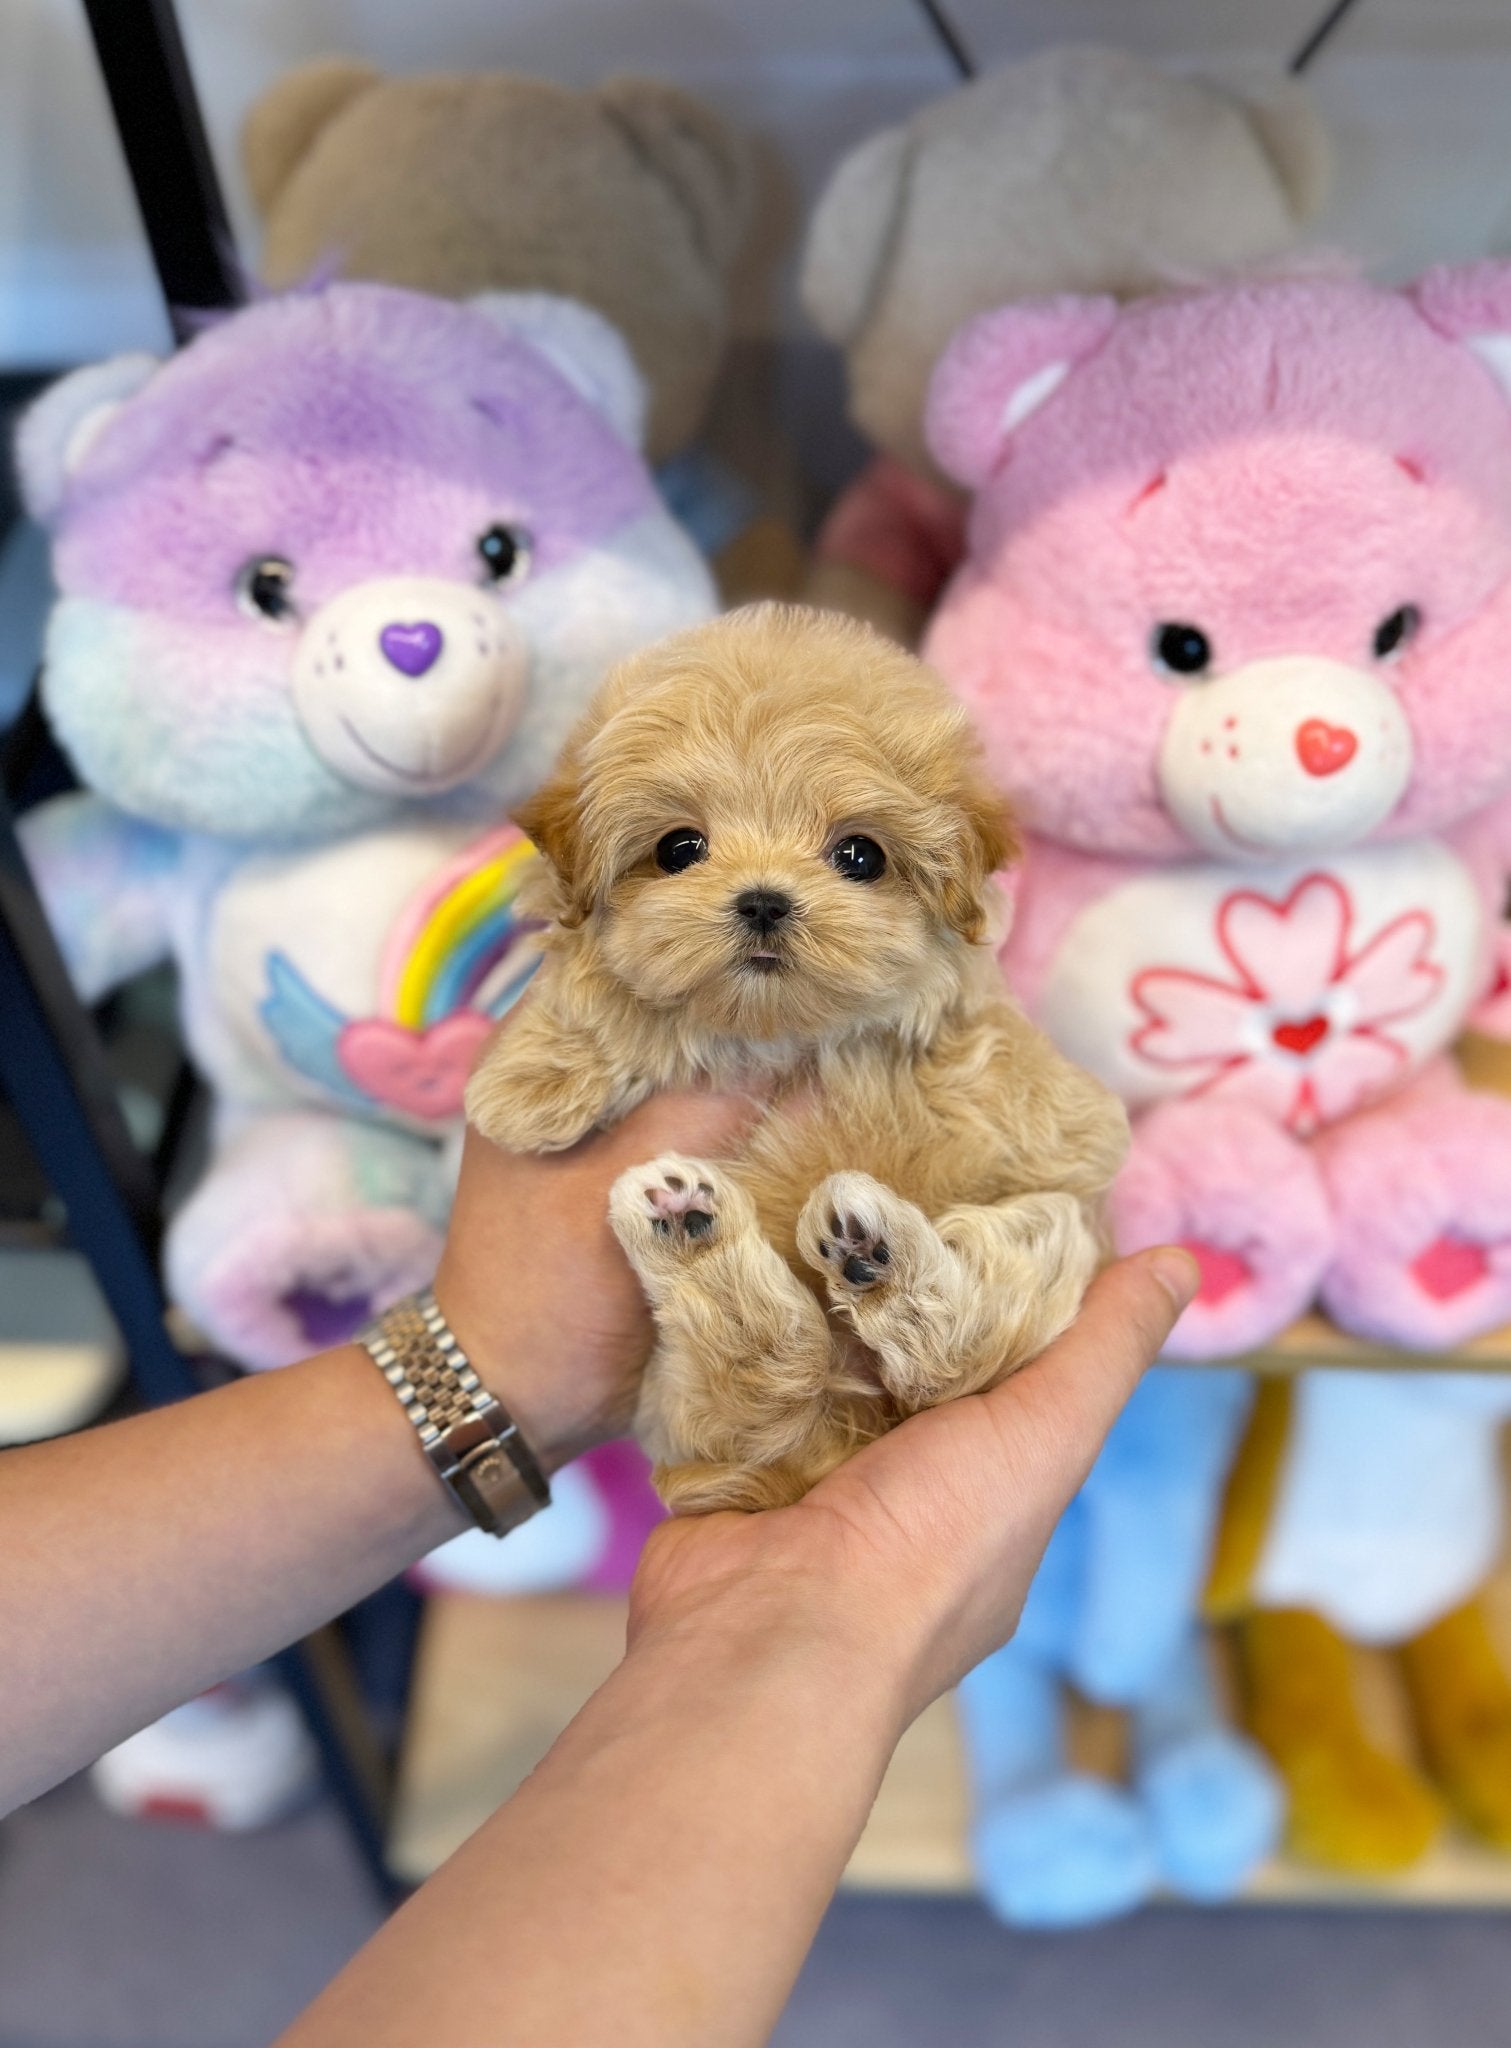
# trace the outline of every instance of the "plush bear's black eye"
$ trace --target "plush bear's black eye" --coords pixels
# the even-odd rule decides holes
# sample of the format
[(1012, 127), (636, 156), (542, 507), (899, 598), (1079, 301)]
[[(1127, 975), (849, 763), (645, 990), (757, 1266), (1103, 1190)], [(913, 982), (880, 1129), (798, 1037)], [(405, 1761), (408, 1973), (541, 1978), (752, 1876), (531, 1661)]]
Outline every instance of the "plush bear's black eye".
[(658, 842), (655, 851), (656, 864), (666, 873), (675, 874), (705, 859), (708, 852), (707, 838), (700, 832), (689, 828), (681, 828), (665, 834)]
[(886, 868), (886, 857), (884, 851), (874, 840), (864, 836), (852, 835), (841, 840), (829, 854), (830, 864), (845, 878), (861, 882), (870, 882), (879, 878)]
[(1212, 649), (1207, 636), (1196, 626), (1182, 622), (1169, 622), (1156, 625), (1151, 642), (1151, 657), (1156, 667), (1178, 675), (1199, 675), (1207, 669), (1212, 659)]
[(1396, 654), (1416, 635), (1421, 623), (1421, 615), (1417, 606), (1406, 603), (1378, 624), (1373, 637), (1373, 651), (1376, 659), (1387, 660)]
[(477, 548), (487, 579), (496, 584), (518, 583), (528, 571), (531, 555), (531, 537), (522, 527), (500, 523), (489, 527), (478, 539)]
[(235, 580), (237, 601), (243, 611), (277, 624), (297, 616), (292, 591), (294, 571), (291, 562), (276, 556), (253, 558), (243, 566)]

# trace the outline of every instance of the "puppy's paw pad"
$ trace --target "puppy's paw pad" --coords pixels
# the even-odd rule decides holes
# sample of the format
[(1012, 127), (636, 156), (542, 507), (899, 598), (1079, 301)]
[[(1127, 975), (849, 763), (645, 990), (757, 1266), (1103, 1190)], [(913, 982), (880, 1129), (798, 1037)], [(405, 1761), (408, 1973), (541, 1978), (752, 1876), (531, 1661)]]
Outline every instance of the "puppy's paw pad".
[(836, 1293), (857, 1294), (873, 1291), (896, 1277), (895, 1214), (899, 1205), (886, 1189), (863, 1174), (834, 1175), (811, 1195), (799, 1224), (799, 1243), (807, 1262), (823, 1273)]
[(610, 1196), (610, 1218), (622, 1242), (657, 1246), (674, 1255), (714, 1242), (718, 1234), (722, 1193), (716, 1173), (700, 1163), (669, 1155), (621, 1175)]
[(890, 1247), (878, 1227), (868, 1227), (866, 1219), (852, 1212), (841, 1214), (832, 1210), (827, 1220), (828, 1235), (819, 1239), (817, 1249), (831, 1275), (857, 1291), (868, 1291), (888, 1278), (892, 1259)]

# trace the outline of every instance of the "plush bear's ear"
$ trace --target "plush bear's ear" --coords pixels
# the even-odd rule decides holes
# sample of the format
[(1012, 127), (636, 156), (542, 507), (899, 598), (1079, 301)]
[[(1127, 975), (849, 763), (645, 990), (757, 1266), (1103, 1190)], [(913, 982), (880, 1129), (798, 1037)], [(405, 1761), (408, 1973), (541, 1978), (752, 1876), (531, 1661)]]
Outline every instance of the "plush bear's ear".
[(754, 156), (748, 143), (712, 109), (688, 93), (656, 80), (625, 76), (608, 80), (597, 95), (604, 114), (622, 131), (636, 159), (662, 181), (688, 219), (692, 242), (699, 256), (722, 278), (733, 262), (749, 225), (755, 186)]
[(1260, 76), (1246, 73), (1231, 83), (1219, 82), (1239, 104), (1274, 171), (1296, 225), (1303, 225), (1319, 212), (1332, 186), (1333, 154), (1330, 138), (1304, 85), (1284, 73)]
[(155, 356), (135, 352), (78, 370), (51, 386), (22, 416), (16, 438), (16, 459), (23, 501), (31, 516), (45, 524), (54, 518), (61, 506), (68, 483), (98, 437), (124, 403), (145, 385), (161, 365)]
[(496, 293), (479, 294), (467, 303), (546, 359), (575, 390), (604, 415), (615, 432), (637, 451), (643, 446), (647, 397), (646, 385), (621, 334), (601, 314), (574, 300), (547, 293)]
[(879, 292), (902, 204), (913, 152), (912, 138), (903, 126), (872, 136), (842, 160), (820, 197), (811, 220), (802, 257), (799, 288), (804, 307), (824, 337), (840, 347), (848, 347), (864, 328)]
[(1477, 263), (1433, 268), (1407, 289), (1407, 295), (1430, 325), (1447, 338), (1464, 343), (1482, 361), (1505, 393), (1511, 397), (1511, 259), (1488, 259)]
[(304, 159), (318, 135), (344, 107), (382, 80), (382, 73), (370, 65), (345, 56), (317, 59), (288, 72), (253, 104), (244, 121), (241, 136), (241, 157), (255, 205), (261, 217), (267, 217), (299, 163)]
[(1015, 429), (1052, 394), (1074, 365), (1098, 349), (1117, 319), (1118, 307), (1112, 297), (1067, 297), (1007, 306), (969, 322), (950, 342), (932, 376), (926, 407), (925, 430), (930, 451), (943, 470), (969, 489), (979, 488), (995, 470), (1006, 442)]

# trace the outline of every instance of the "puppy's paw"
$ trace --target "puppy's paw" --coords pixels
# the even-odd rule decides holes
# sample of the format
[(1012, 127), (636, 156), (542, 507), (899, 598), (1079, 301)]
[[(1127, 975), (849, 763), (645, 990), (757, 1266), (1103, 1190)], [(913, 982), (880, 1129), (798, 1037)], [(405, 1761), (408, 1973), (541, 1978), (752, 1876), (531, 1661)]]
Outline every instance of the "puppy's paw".
[(750, 1513), (791, 1504), (814, 1482), (789, 1465), (749, 1465), (690, 1462), (674, 1466), (658, 1465), (652, 1475), (653, 1486), (670, 1513), (676, 1516), (700, 1515), (729, 1510)]
[(737, 1195), (723, 1175), (707, 1164), (669, 1153), (623, 1173), (610, 1190), (609, 1222), (631, 1262), (665, 1268), (718, 1243)]
[(831, 1297), (839, 1306), (907, 1286), (919, 1268), (939, 1247), (938, 1235), (922, 1212), (867, 1174), (851, 1172), (831, 1175), (810, 1196), (799, 1219), (797, 1241), (804, 1260), (827, 1277)]
[(467, 1087), (464, 1107), (468, 1122), (495, 1145), (520, 1153), (541, 1153), (566, 1149), (590, 1133), (603, 1106), (600, 1098), (585, 1092), (579, 1079), (567, 1069), (529, 1069), (501, 1058), (484, 1062), (472, 1075)]

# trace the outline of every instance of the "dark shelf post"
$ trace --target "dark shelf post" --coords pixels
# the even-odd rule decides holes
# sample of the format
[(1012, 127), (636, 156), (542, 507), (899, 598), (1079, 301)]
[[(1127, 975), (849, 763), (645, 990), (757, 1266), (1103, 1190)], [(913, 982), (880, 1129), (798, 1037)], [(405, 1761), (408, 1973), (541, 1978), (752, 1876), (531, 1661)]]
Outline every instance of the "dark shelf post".
[(85, 10), (145, 230), (177, 341), (193, 333), (194, 315), (234, 307), (245, 297), (232, 234), (172, 0), (84, 0)]

